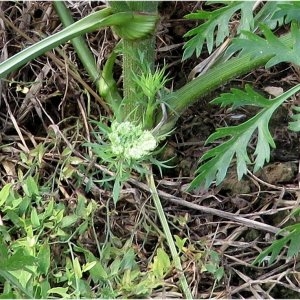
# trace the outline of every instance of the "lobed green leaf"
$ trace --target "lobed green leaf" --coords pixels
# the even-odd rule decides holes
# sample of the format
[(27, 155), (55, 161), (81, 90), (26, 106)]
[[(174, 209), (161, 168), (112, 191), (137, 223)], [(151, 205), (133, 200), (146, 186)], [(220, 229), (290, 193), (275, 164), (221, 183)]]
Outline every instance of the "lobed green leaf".
[(272, 18), (273, 19), (279, 18), (283, 18), (286, 24), (289, 23), (294, 20), (300, 22), (300, 2), (298, 1), (292, 1), (289, 3), (278, 4), (278, 9), (274, 14)]
[(267, 248), (260, 253), (254, 261), (253, 264), (260, 264), (265, 261), (271, 264), (275, 261), (281, 251), (283, 251), (284, 247), (288, 246), (287, 257), (290, 258), (296, 255), (300, 252), (300, 224), (298, 223), (293, 225), (288, 226), (280, 231), (279, 233), (284, 233), (285, 235), (281, 238), (275, 241)]
[(257, 106), (262, 108), (271, 106), (272, 105), (271, 101), (255, 91), (253, 89), (249, 84), (245, 84), (245, 91), (239, 89), (233, 88), (231, 89), (229, 93), (224, 93), (222, 94), (211, 102), (213, 104), (218, 104), (222, 107), (233, 105), (232, 106), (233, 109), (246, 105)]
[(243, 175), (247, 173), (247, 164), (251, 163), (247, 150), (248, 145), (253, 135), (257, 132), (257, 142), (254, 153), (254, 171), (256, 171), (262, 167), (263, 167), (264, 163), (269, 161), (270, 157), (270, 147), (275, 148), (275, 144), (268, 127), (271, 118), (274, 112), (284, 101), (295, 93), (300, 90), (300, 85), (298, 85), (271, 101), (269, 106), (265, 107), (255, 116), (240, 125), (223, 128), (220, 128), (207, 139), (206, 143), (211, 143), (221, 139), (227, 138), (227, 140), (215, 147), (207, 151), (200, 160), (201, 165), (197, 170), (198, 174), (192, 182), (189, 188), (197, 188), (200, 186), (209, 187), (215, 179), (217, 185), (221, 183), (224, 179), (232, 159), (235, 157), (236, 161), (238, 178), (241, 179)]
[(265, 39), (249, 31), (243, 31), (244, 38), (235, 38), (230, 48), (231, 52), (241, 51), (241, 54), (249, 53), (253, 53), (253, 57), (258, 57), (262, 55), (268, 55), (272, 56), (266, 64), (266, 68), (269, 68), (279, 63), (284, 62), (289, 62), (300, 66), (300, 26), (295, 21), (291, 25), (291, 36), (293, 40), (292, 47), (290, 47), (281, 42), (279, 38), (275, 36), (268, 26), (261, 24), (260, 27), (265, 37)]
[(187, 15), (186, 18), (189, 19), (205, 20), (205, 22), (197, 27), (189, 31), (185, 35), (185, 37), (193, 37), (185, 43), (184, 48), (183, 60), (188, 59), (195, 51), (197, 57), (201, 54), (205, 41), (209, 53), (211, 53), (214, 46), (219, 46), (230, 34), (229, 27), (229, 23), (236, 12), (240, 12), (240, 23), (237, 30), (239, 32), (242, 30), (249, 30), (253, 28), (254, 24), (252, 9), (254, 2), (252, 1), (234, 1), (226, 2), (218, 1), (218, 3), (226, 4), (225, 6), (212, 11), (200, 11)]
[(276, 12), (280, 9), (279, 5), (287, 1), (283, 0), (285, 1), (266, 1), (262, 7), (257, 13), (254, 18), (255, 28), (257, 24), (261, 24), (262, 23), (266, 25), (271, 29), (274, 29), (280, 26), (284, 23), (284, 17), (282, 16), (276, 15)]

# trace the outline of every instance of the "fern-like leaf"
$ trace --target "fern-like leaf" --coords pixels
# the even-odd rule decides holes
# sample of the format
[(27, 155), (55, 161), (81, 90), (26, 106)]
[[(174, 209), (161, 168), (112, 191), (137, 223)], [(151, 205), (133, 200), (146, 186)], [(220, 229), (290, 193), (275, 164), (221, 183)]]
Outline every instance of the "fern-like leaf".
[(289, 124), (288, 128), (293, 131), (298, 132), (300, 131), (300, 107), (294, 107), (293, 109), (295, 112), (292, 116), (291, 118), (295, 121), (289, 122)]
[[(201, 164), (197, 171), (197, 175), (190, 185), (190, 188), (197, 188), (200, 186), (209, 187), (215, 179), (217, 185), (223, 181), (226, 175), (229, 166), (233, 158), (236, 157), (237, 173), (239, 180), (247, 171), (247, 164), (252, 163), (247, 151), (247, 147), (254, 133), (257, 132), (257, 142), (254, 154), (254, 171), (256, 171), (264, 165), (264, 163), (269, 161), (270, 157), (270, 147), (275, 148), (275, 144), (268, 127), (270, 119), (275, 111), (284, 101), (295, 93), (300, 90), (300, 85), (297, 85), (278, 97), (272, 100), (267, 100), (270, 104), (262, 109), (258, 114), (247, 121), (237, 126), (232, 126), (224, 128), (220, 128), (207, 139), (206, 143), (214, 142), (221, 139), (228, 138), (228, 139), (205, 153), (200, 160)], [(232, 99), (229, 103), (238, 103)], [(236, 95), (235, 93), (232, 95), (233, 99)]]
[(233, 88), (230, 91), (230, 93), (225, 93), (221, 94), (218, 98), (214, 99), (211, 103), (213, 104), (217, 104), (221, 105), (221, 107), (232, 105), (233, 110), (234, 109), (241, 106), (248, 105), (255, 106), (263, 108), (272, 105), (272, 102), (264, 97), (260, 94), (253, 90), (251, 86), (247, 84), (245, 86), (245, 91), (239, 89)]
[(289, 23), (294, 20), (300, 22), (300, 2), (298, 1), (291, 1), (290, 3), (286, 3), (280, 4), (278, 6), (279, 9), (274, 14), (272, 18), (275, 19), (280, 18), (284, 18), (284, 20), (286, 24)]
[(254, 261), (253, 264), (260, 264), (265, 261), (271, 264), (275, 261), (279, 254), (284, 248), (286, 246), (288, 247), (287, 256), (289, 259), (300, 252), (300, 225), (298, 222), (297, 224), (291, 225), (279, 231), (278, 234), (283, 232), (284, 236), (283, 237), (273, 242), (270, 246), (260, 253)]
[(286, 2), (285, 0), (283, 1), (266, 1), (264, 5), (262, 7), (257, 13), (254, 18), (255, 29), (257, 25), (262, 23), (266, 25), (271, 29), (275, 29), (275, 28), (284, 24), (284, 16), (276, 15), (277, 11), (281, 10), (280, 9), (280, 4), (282, 4)]
[(233, 40), (233, 43), (230, 47), (229, 51), (233, 52), (241, 50), (241, 54), (247, 53), (253, 51), (254, 56), (269, 55), (271, 57), (265, 66), (268, 68), (282, 62), (289, 62), (300, 66), (300, 30), (299, 25), (294, 21), (291, 25), (291, 36), (293, 39), (293, 46), (291, 47), (287, 46), (279, 40), (266, 25), (262, 24), (260, 26), (265, 38), (260, 37), (257, 35), (249, 31), (243, 31), (243, 35), (247, 38), (237, 38)]
[(252, 1), (237, 1), (226, 2), (219, 1), (213, 3), (220, 3), (225, 4), (225, 6), (212, 11), (200, 11), (187, 15), (186, 18), (189, 19), (205, 20), (205, 22), (197, 27), (189, 31), (185, 35), (185, 37), (193, 37), (185, 43), (184, 48), (183, 60), (188, 59), (195, 51), (197, 57), (201, 54), (203, 46), (206, 43), (208, 51), (211, 54), (214, 44), (217, 48), (229, 35), (229, 23), (235, 13), (240, 12), (240, 24), (237, 30), (238, 32), (242, 30), (251, 30), (254, 24), (253, 19), (252, 9), (254, 2)]

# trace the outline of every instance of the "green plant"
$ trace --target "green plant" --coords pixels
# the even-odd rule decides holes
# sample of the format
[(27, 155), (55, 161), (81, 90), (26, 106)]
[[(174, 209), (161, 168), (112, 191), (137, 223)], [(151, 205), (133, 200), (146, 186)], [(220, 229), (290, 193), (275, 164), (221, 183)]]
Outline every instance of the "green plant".
[(116, 204), (118, 200), (121, 187), (124, 182), (129, 179), (132, 169), (142, 174), (148, 173), (142, 163), (149, 161), (149, 160), (161, 167), (163, 165), (152, 157), (152, 152), (157, 146), (158, 140), (154, 137), (153, 133), (147, 130), (143, 130), (141, 125), (136, 125), (129, 121), (121, 122), (113, 121), (111, 127), (106, 126), (100, 122), (95, 122), (100, 130), (94, 133), (97, 141), (96, 143), (87, 143), (84, 145), (90, 147), (97, 156), (102, 158), (108, 166), (108, 168), (116, 174), (111, 179), (115, 180), (113, 191), (113, 199)]
[[(299, 255), (300, 249), (300, 223), (294, 223), (296, 224), (289, 225), (280, 230), (277, 234), (278, 239), (274, 240), (270, 245), (259, 254), (253, 262), (253, 264), (257, 264), (259, 265), (266, 264), (271, 265), (279, 256), (280, 252), (284, 252), (284, 251), (287, 246), (286, 259), (290, 259)], [(290, 216), (295, 218), (299, 217), (300, 211), (299, 207), (292, 212)]]
[[(97, 248), (99, 252), (97, 256), (78, 242), (93, 226), (93, 213), (98, 206), (95, 201), (88, 201), (81, 193), (77, 195), (76, 208), (72, 211), (61, 201), (57, 201), (47, 186), (39, 186), (39, 179), (29, 176), (20, 180), (21, 187), (17, 189), (17, 184), (8, 183), (0, 191), (1, 224), (0, 251), (0, 281), (2, 298), (52, 298), (56, 297), (71, 298), (110, 298), (140, 296), (150, 295), (153, 289), (162, 285), (164, 278), (171, 270), (172, 265), (166, 252), (159, 247), (149, 264), (148, 270), (142, 270), (137, 263), (137, 254), (130, 239), (123, 246), (121, 240), (107, 242)], [(92, 285), (96, 285), (98, 289), (92, 289)]]
[(191, 187), (197, 188), (204, 181), (206, 187), (210, 186), (212, 182), (216, 179), (216, 185), (220, 184), (224, 179), (231, 161), (235, 156), (236, 160), (238, 178), (241, 179), (243, 175), (247, 173), (247, 165), (252, 162), (246, 150), (252, 136), (257, 132), (257, 141), (254, 153), (254, 172), (263, 167), (265, 163), (269, 161), (270, 157), (270, 146), (275, 149), (275, 144), (269, 129), (269, 122), (276, 109), (285, 101), (294, 94), (300, 90), (300, 85), (297, 85), (285, 93), (270, 101), (254, 91), (247, 85), (244, 92), (234, 89), (230, 93), (224, 94), (212, 102), (226, 106), (231, 105), (236, 108), (242, 105), (248, 104), (262, 108), (258, 114), (242, 124), (235, 126), (231, 126), (224, 128), (220, 128), (208, 138), (207, 143), (213, 142), (217, 140), (229, 137), (226, 141), (206, 152), (200, 160), (204, 162), (197, 171), (198, 174), (191, 184)]
[[(154, 31), (157, 19), (157, 4), (152, 2), (131, 2), (111, 1), (111, 7), (93, 14), (73, 24), (71, 16), (64, 4), (60, 1), (54, 4), (56, 9), (67, 28), (56, 34), (46, 38), (0, 64), (0, 78), (4, 78), (25, 63), (70, 39), (88, 73), (112, 112), (111, 127), (99, 123), (100, 131), (94, 135), (100, 137), (97, 142), (87, 144), (99, 158), (115, 172), (113, 194), (116, 203), (122, 183), (128, 178), (132, 169), (146, 175), (173, 256), (177, 268), (182, 269), (177, 258), (173, 239), (169, 231), (155, 187), (150, 165), (154, 162), (155, 146), (173, 130), (180, 115), (193, 103), (230, 80), (261, 66), (270, 67), (281, 62), (300, 63), (299, 56), (299, 19), (298, 14), (300, 7), (298, 2), (268, 2), (258, 7), (252, 2), (218, 2), (220, 8), (190, 14), (186, 18), (202, 20), (202, 24), (188, 33), (185, 37), (192, 37), (185, 45), (184, 59), (188, 59), (193, 53), (201, 54), (205, 42), (209, 53), (228, 39), (230, 45), (225, 53), (219, 56), (212, 67), (178, 90), (170, 93), (164, 89), (166, 78), (159, 69), (155, 70), (154, 51)], [(253, 163), (255, 171), (269, 161), (271, 148), (276, 146), (268, 128), (269, 121), (278, 107), (300, 89), (299, 84), (273, 100), (268, 100), (249, 87), (242, 91), (234, 90), (217, 98), (214, 103), (230, 106), (234, 109), (243, 105), (254, 105), (261, 109), (256, 116), (237, 126), (218, 129), (215, 133), (208, 138), (207, 142), (223, 141), (220, 145), (206, 152), (202, 158), (195, 178), (190, 188), (197, 188), (203, 185), (207, 187), (214, 183), (219, 184), (224, 178), (231, 161), (235, 158), (237, 165), (237, 172), (240, 179), (247, 171), (247, 166)], [(80, 35), (103, 27), (111, 26), (122, 39), (110, 56), (101, 72), (97, 68), (92, 56)], [(123, 55), (123, 97), (119, 92), (112, 73), (114, 62), (120, 51)], [(272, 31), (282, 24), (290, 24), (290, 30), (286, 35), (279, 37), (275, 36)], [(289, 126), (290, 130), (299, 131), (299, 108), (295, 107), (293, 119)], [(238, 26), (232, 31), (228, 30), (228, 24), (237, 13), (241, 13)], [(258, 133), (257, 145), (254, 152), (248, 152), (249, 140)], [(181, 283), (187, 297), (191, 296), (186, 281), (182, 276)], [(147, 141), (148, 145), (137, 154), (135, 146), (141, 146), (142, 141)]]
[(261, 252), (254, 261), (253, 264), (261, 264), (266, 263), (270, 265), (278, 258), (279, 254), (283, 251), (285, 247), (289, 247), (286, 254), (287, 259), (292, 258), (298, 255), (300, 251), (300, 240), (299, 236), (300, 230), (300, 225), (299, 223), (291, 225), (284, 228), (277, 234), (284, 235), (277, 240), (273, 241), (273, 243), (268, 247)]
[[(119, 109), (125, 105), (122, 100), (114, 110), (114, 115), (118, 122), (130, 120), (143, 128), (152, 129), (156, 125), (151, 121), (163, 116), (166, 111), (162, 112), (159, 104), (163, 103), (167, 108), (167, 116), (157, 132), (166, 134), (173, 128), (174, 122), (184, 110), (198, 98), (209, 92), (228, 80), (264, 64), (267, 68), (284, 61), (298, 64), (299, 31), (298, 20), (293, 11), (299, 8), (299, 3), (293, 2), (282, 4), (280, 2), (268, 3), (264, 5), (254, 14), (252, 2), (221, 2), (224, 7), (207, 12), (202, 11), (188, 15), (188, 19), (203, 19), (204, 23), (186, 34), (187, 37), (195, 36), (185, 44), (184, 60), (189, 58), (195, 50), (199, 56), (205, 42), (210, 52), (232, 34), (225, 26), (236, 12), (241, 11), (240, 22), (236, 29), (237, 34), (223, 59), (211, 69), (177, 91), (167, 94), (160, 92), (163, 88), (166, 81), (162, 71), (153, 71), (154, 62), (146, 54), (145, 49), (139, 47), (139, 43), (145, 44), (154, 29), (157, 18), (156, 13), (156, 4), (117, 2), (112, 2), (111, 7), (73, 23), (63, 2), (57, 2), (56, 7), (65, 24), (71, 24), (64, 30), (33, 45), (0, 64), (0, 73), (1, 79), (14, 70), (18, 69), (21, 65), (69, 39), (105, 26), (113, 26), (114, 30), (123, 38), (123, 42), (132, 41), (138, 50), (137, 55), (129, 54), (126, 45), (116, 47), (125, 55), (132, 65), (138, 66), (139, 70), (135, 73), (124, 74), (124, 89), (135, 90), (134, 99), (125, 101), (134, 102), (134, 107), (128, 111), (126, 105), (126, 118)], [(233, 92), (230, 99), (214, 101), (223, 105), (231, 105), (235, 108), (242, 105), (251, 105), (266, 106), (266, 99), (265, 104), (255, 102), (259, 96), (248, 87), (243, 94)], [(291, 23), (291, 32), (282, 37), (276, 37), (271, 30), (275, 24), (280, 24), (284, 22)], [(95, 64), (89, 56), (89, 64), (84, 64), (93, 81), (99, 77)], [(106, 80), (107, 75), (111, 82), (111, 64), (115, 56), (108, 60), (102, 79)], [(298, 92), (296, 87), (286, 94), (285, 99), (281, 98), (280, 104), (275, 105), (276, 101), (272, 110), (271, 116), (277, 107), (292, 94)], [(141, 116), (137, 108), (140, 105), (144, 107)], [(264, 118), (264, 114), (260, 113), (256, 117), (256, 119)], [(249, 162), (244, 154), (240, 161)], [(213, 175), (210, 180), (206, 180), (207, 185), (212, 184)], [(203, 181), (201, 176), (197, 178), (197, 184)], [(76, 47), (80, 53), (88, 53), (87, 49), (81, 51)], [(232, 54), (239, 52), (236, 57), (231, 58)], [(264, 34), (265, 38), (259, 36), (260, 31)], [(245, 168), (243, 164), (241, 173), (244, 173)], [(199, 171), (206, 169), (201, 165)], [(244, 127), (251, 126), (249, 121)], [(266, 127), (268, 123), (264, 123), (261, 127)], [(144, 9), (145, 14), (138, 13)], [(261, 160), (257, 167), (263, 165)], [(214, 76), (216, 72), (220, 72), (218, 76)], [(268, 134), (269, 142), (272, 137)], [(87, 59), (81, 57), (82, 62)], [(216, 31), (216, 39), (213, 37)], [(206, 157), (211, 156), (207, 152)], [(111, 85), (111, 89), (116, 87)], [(253, 102), (250, 97), (254, 97)], [(220, 28), (224, 28), (223, 32)]]
[[(48, 188), (38, 186), (38, 179), (29, 176), (20, 179), (21, 188), (17, 189), (17, 185), (9, 183), (4, 186), (0, 192), (2, 219), (0, 244), (1, 252), (1, 264), (0, 281), (4, 284), (2, 296), (13, 298), (47, 298), (54, 295), (59, 295), (65, 297), (84, 295), (91, 296), (92, 294), (82, 280), (82, 273), (87, 272), (95, 265), (95, 261), (88, 261), (84, 264), (80, 263), (75, 255), (72, 239), (83, 234), (87, 229), (91, 221), (92, 212), (95, 208), (96, 204), (92, 202), (87, 203), (86, 199), (79, 195), (77, 210), (69, 214), (66, 207), (62, 202), (56, 203), (55, 197), (50, 192)], [(60, 251), (64, 254), (53, 261), (54, 254)], [(49, 197), (45, 197), (48, 193)]]

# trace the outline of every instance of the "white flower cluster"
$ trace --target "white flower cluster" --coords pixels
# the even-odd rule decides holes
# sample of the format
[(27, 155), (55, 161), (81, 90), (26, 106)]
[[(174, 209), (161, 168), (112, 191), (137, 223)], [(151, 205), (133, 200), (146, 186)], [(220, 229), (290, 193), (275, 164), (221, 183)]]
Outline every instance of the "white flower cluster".
[(142, 130), (141, 126), (137, 126), (132, 123), (127, 121), (120, 123), (114, 121), (111, 126), (112, 131), (108, 136), (111, 143), (111, 148), (113, 153), (118, 156), (122, 156), (126, 159), (140, 159), (144, 156), (148, 154), (157, 147), (157, 143), (155, 138), (150, 131), (146, 130)]

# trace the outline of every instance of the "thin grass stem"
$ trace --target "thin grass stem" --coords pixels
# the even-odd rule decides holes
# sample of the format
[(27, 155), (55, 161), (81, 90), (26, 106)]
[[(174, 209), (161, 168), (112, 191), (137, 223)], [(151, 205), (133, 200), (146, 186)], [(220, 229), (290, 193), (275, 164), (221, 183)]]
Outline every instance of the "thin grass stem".
[(179, 271), (179, 280), (182, 290), (184, 294), (187, 299), (192, 299), (193, 297), (184, 274), (183, 269), (180, 258), (176, 249), (176, 246), (174, 242), (173, 237), (170, 230), (167, 219), (164, 212), (155, 184), (151, 166), (148, 167), (149, 172), (146, 176), (148, 185), (156, 208), (156, 211), (158, 215), (169, 247), (173, 260), (175, 268)]

